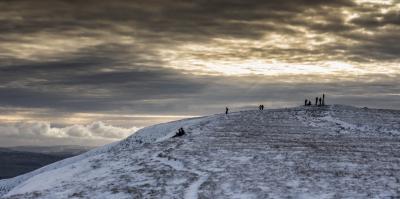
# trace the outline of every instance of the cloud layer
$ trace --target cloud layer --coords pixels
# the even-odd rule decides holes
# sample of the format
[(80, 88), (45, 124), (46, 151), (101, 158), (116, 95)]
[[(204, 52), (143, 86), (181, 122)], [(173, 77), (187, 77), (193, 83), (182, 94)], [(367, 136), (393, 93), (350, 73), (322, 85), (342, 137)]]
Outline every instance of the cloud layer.
[[(118, 64), (139, 63), (146, 65), (148, 60), (152, 60), (158, 64), (163, 61), (162, 66), (201, 70), (208, 72), (222, 72), (210, 66), (210, 61), (216, 61), (218, 65), (227, 66), (238, 61), (251, 65), (251, 60), (257, 60), (264, 64), (285, 63), (290, 68), (292, 64), (322, 64), (327, 61), (342, 61), (353, 65), (359, 70), (364, 71), (362, 67), (380, 61), (393, 63), (399, 59), (399, 49), (392, 43), (399, 40), (399, 14), (400, 4), (396, 1), (360, 1), (342, 0), (326, 1), (322, 0), (304, 1), (244, 1), (240, 0), (204, 1), (176, 1), (172, 3), (164, 1), (126, 1), (120, 0), (109, 2), (87, 1), (56, 1), (35, 2), (27, 1), (3, 2), (0, 18), (2, 24), (1, 51), (6, 63), (28, 60), (32, 61), (49, 60), (62, 60), (76, 56), (88, 55), (92, 58), (99, 56), (117, 59)], [(175, 59), (180, 59), (180, 66), (176, 65)], [(267, 67), (262, 71), (268, 71)]]
[(68, 140), (69, 144), (73, 143), (76, 144), (75, 140), (80, 139), (96, 141), (105, 141), (109, 142), (125, 138), (138, 130), (138, 127), (126, 128), (117, 127), (110, 125), (108, 125), (100, 121), (85, 125), (74, 125), (63, 127), (56, 127), (52, 126), (47, 122), (32, 122), (30, 123), (22, 122), (7, 124), (0, 124), (0, 137), (1, 141), (0, 144), (5, 145), (10, 145), (6, 141), (8, 140), (17, 139), (22, 142), (30, 143), (33, 139), (37, 145), (38, 144), (42, 145), (49, 144), (48, 139), (55, 139)]

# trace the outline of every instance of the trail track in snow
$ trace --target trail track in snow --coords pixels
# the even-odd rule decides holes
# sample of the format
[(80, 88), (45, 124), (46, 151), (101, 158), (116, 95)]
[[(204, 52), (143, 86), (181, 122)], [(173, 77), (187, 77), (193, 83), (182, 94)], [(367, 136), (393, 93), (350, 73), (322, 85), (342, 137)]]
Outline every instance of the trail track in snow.
[[(161, 164), (164, 164), (169, 166), (178, 171), (186, 171), (193, 174), (197, 175), (197, 179), (190, 184), (185, 192), (184, 197), (186, 199), (197, 199), (198, 197), (198, 192), (200, 188), (201, 185), (207, 180), (208, 176), (208, 174), (204, 172), (194, 168), (190, 169), (185, 168), (184, 164), (180, 161), (174, 158), (168, 157), (167, 155), (160, 152), (160, 153), (156, 154), (153, 158), (159, 160)], [(178, 146), (177, 145), (174, 147), (169, 149), (174, 150), (179, 150)]]

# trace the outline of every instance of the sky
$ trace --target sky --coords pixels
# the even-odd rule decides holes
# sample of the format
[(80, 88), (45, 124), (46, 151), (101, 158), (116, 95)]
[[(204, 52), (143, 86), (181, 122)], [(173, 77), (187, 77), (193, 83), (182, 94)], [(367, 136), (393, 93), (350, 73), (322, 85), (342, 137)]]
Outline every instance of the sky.
[(140, 128), (153, 124), (190, 117), (220, 113), (228, 106), (233, 110), (252, 109), (263, 103), (266, 108), (293, 107), (303, 104), (306, 98), (312, 99), (325, 93), (327, 103), (394, 109), (400, 109), (400, 1), (396, 0), (217, 0), (137, 0), (133, 1), (123, 0), (104, 1), (98, 0), (43, 0), (39, 1), (19, 0), (12, 1), (0, 0), (0, 146), (31, 145), (101, 145), (124, 138)]

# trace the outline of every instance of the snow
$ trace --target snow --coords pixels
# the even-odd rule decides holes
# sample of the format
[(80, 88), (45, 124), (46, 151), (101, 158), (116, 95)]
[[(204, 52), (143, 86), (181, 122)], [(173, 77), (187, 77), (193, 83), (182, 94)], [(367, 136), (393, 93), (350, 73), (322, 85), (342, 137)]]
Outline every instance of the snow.
[(172, 122), (150, 126), (139, 130), (135, 133), (135, 136), (131, 136), (131, 137), (127, 139), (128, 143), (132, 143), (132, 138), (136, 142), (140, 141), (146, 143), (156, 142), (160, 142), (170, 138), (175, 135), (178, 129), (182, 127), (186, 129), (189, 127), (202, 122), (205, 119), (201, 117), (200, 118), (196, 118), (186, 119), (174, 122)]
[(199, 179), (190, 185), (187, 190), (184, 197), (186, 199), (197, 199), (198, 197), (198, 193), (201, 185), (207, 180), (208, 176), (208, 175), (202, 172), (195, 171), (200, 176)]
[[(183, 198), (187, 199), (206, 198), (371, 198), (400, 197), (400, 111), (373, 109), (364, 109), (340, 105), (321, 107), (300, 107), (259, 111), (253, 110), (188, 119), (151, 126), (140, 130), (126, 139), (50, 165), (24, 175), (0, 181), (2, 198)], [(179, 127), (185, 128), (186, 133), (183, 137), (172, 138)]]
[(161, 158), (162, 156), (160, 158), (161, 153), (159, 154), (155, 157), (154, 158), (160, 161), (161, 164), (164, 164), (169, 166), (176, 170), (184, 170), (184, 168), (183, 163), (175, 160), (165, 159), (167, 158)]

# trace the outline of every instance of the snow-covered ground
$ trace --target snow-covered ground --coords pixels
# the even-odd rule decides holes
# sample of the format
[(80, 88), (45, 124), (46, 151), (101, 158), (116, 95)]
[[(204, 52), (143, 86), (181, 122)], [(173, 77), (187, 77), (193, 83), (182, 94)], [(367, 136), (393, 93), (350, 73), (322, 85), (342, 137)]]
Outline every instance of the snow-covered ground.
[[(255, 110), (235, 112), (228, 115), (222, 114), (167, 123), (144, 128), (126, 139), (47, 166), (27, 174), (10, 179), (0, 181), (0, 194), (5, 198), (183, 198), (191, 199), (202, 198), (371, 198), (400, 197), (400, 111), (356, 108), (348, 106), (334, 105), (323, 107), (301, 107), (260, 111)], [(171, 138), (179, 127), (185, 128), (187, 134), (181, 137)]]

